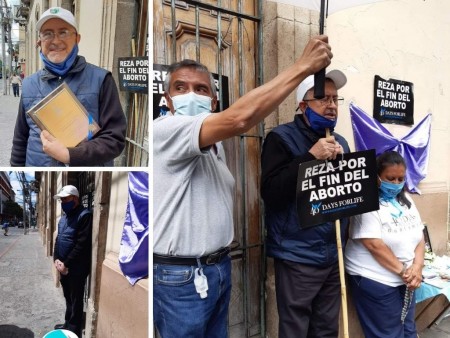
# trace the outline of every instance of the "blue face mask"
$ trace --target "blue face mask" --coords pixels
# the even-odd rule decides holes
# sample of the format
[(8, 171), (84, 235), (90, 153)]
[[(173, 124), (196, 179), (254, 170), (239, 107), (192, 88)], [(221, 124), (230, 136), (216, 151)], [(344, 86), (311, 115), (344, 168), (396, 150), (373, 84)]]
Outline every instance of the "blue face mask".
[(380, 192), (380, 198), (388, 201), (394, 199), (402, 190), (404, 186), (405, 182), (402, 182), (398, 184), (383, 181), (380, 179), (381, 183), (379, 188)]
[(40, 51), (40, 56), (46, 68), (54, 73), (59, 75), (62, 76), (66, 74), (72, 66), (78, 54), (78, 46), (79, 45), (75, 44), (71, 52), (63, 62), (59, 63), (54, 63), (50, 61), (43, 55), (42, 51)]
[(311, 128), (317, 132), (324, 132), (326, 128), (329, 128), (331, 132), (332, 131), (336, 125), (337, 119), (333, 120), (328, 119), (322, 116), (313, 110), (308, 106), (305, 111), (305, 114), (310, 124)]
[(183, 94), (171, 97), (175, 111), (173, 115), (195, 116), (202, 113), (207, 112), (211, 112), (211, 97), (206, 96), (197, 94), (193, 92), (186, 93), (188, 94)]
[(68, 201), (70, 202), (61, 203), (61, 207), (63, 211), (67, 214), (69, 212), (73, 209), (75, 205), (75, 201)]

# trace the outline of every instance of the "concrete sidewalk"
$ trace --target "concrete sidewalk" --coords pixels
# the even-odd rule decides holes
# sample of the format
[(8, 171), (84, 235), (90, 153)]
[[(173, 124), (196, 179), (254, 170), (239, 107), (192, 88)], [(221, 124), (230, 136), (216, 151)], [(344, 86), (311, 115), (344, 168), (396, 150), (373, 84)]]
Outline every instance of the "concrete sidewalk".
[(61, 288), (56, 288), (51, 272), (52, 266), (52, 258), (45, 256), (39, 233), (32, 230), (25, 236), (23, 229), (12, 227), (9, 231), (9, 235), (5, 236), (0, 232), (0, 284), (1, 288), (0, 299), (0, 338), (42, 338), (44, 334), (52, 330), (55, 324), (64, 322), (65, 303)]
[(11, 94), (12, 95), (3, 95), (0, 90), (0, 135), (2, 136), (1, 141), (2, 145), (0, 149), (0, 167), (10, 167), (10, 158), (11, 154), (12, 142), (14, 131), (18, 110), (20, 99), (19, 97), (15, 97)]

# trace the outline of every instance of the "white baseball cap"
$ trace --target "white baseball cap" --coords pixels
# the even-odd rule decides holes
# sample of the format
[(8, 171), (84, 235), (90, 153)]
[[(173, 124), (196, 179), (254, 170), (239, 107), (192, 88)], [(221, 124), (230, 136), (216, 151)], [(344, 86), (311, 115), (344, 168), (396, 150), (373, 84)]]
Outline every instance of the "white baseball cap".
[(71, 185), (66, 185), (61, 189), (59, 193), (54, 196), (54, 199), (58, 199), (66, 197), (73, 195), (78, 197), (79, 195), (78, 189), (75, 186)]
[(78, 31), (76, 21), (74, 15), (69, 11), (63, 8), (59, 7), (52, 7), (45, 11), (41, 16), (36, 25), (38, 32), (40, 31), (43, 24), (49, 20), (55, 18), (60, 19), (66, 22), (75, 28), (76, 31)]
[[(297, 89), (296, 99), (297, 107), (300, 102), (303, 101), (305, 95), (307, 91), (314, 87), (314, 75), (310, 75), (305, 79), (301, 82)], [(343, 87), (347, 83), (347, 79), (344, 73), (339, 70), (331, 70), (326, 73), (325, 77), (332, 80), (338, 90)]]

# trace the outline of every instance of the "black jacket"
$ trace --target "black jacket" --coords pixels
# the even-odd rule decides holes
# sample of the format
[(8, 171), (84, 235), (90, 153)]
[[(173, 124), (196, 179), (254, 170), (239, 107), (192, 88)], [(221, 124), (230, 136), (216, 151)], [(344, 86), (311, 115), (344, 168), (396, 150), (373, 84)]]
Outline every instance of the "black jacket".
[[(293, 122), (287, 123), (274, 128), (267, 136), (264, 142), (262, 154), (262, 169), (261, 192), (265, 207), (265, 223), (267, 228), (266, 249), (268, 256), (314, 266), (327, 267), (337, 262), (337, 250), (335, 228), (334, 223), (330, 222), (307, 228), (302, 228), (299, 223), (296, 206), (296, 192), (298, 169), (300, 163), (314, 160), (314, 156), (309, 153), (310, 148), (324, 135), (319, 135), (305, 123), (302, 115), (296, 115)], [(337, 133), (332, 133), (337, 141), (343, 146), (344, 152), (349, 152), (349, 147), (345, 139)], [(341, 237), (344, 238), (349, 219), (341, 219)]]
[(80, 205), (62, 216), (58, 224), (58, 234), (55, 243), (53, 258), (54, 260), (58, 259), (63, 262), (65, 266), (69, 269), (69, 274), (76, 275), (88, 275), (90, 271), (92, 246), (92, 213)]

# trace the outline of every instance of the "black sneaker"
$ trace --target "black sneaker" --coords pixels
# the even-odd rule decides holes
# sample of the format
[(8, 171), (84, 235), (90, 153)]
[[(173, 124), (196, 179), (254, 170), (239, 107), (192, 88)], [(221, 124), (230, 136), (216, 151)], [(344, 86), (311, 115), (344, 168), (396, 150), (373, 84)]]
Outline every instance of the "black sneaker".
[(65, 329), (67, 328), (65, 324), (56, 324), (54, 327), (55, 330), (61, 329)]

